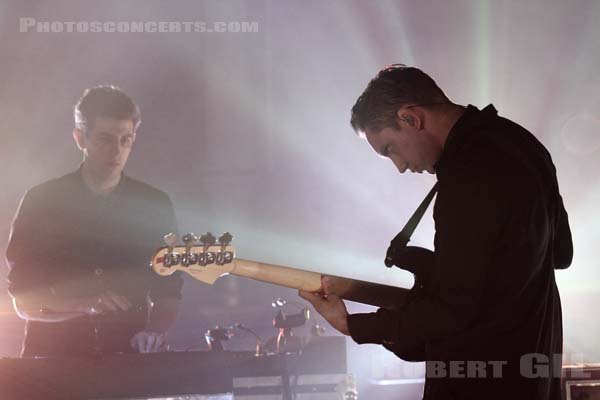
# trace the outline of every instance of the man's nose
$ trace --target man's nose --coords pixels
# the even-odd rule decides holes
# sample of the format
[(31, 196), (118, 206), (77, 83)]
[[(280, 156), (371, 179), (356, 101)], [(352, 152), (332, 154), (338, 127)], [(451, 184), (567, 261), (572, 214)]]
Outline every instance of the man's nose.
[(120, 155), (123, 149), (123, 146), (118, 142), (120, 141), (112, 141), (110, 147), (110, 154), (113, 155)]
[(407, 170), (408, 166), (404, 163), (400, 164), (396, 164), (397, 170), (398, 168), (399, 173), (403, 174)]

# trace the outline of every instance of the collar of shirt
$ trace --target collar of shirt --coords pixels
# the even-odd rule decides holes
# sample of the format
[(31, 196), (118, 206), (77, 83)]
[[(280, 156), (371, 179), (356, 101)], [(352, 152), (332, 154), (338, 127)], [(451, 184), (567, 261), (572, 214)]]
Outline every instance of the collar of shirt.
[(92, 198), (109, 200), (117, 198), (121, 196), (127, 185), (127, 176), (123, 173), (121, 173), (121, 177), (116, 187), (109, 193), (105, 195), (101, 195), (92, 191), (85, 182), (83, 177), (82, 170), (83, 164), (81, 164), (79, 168), (73, 175), (74, 181), (76, 181), (78, 186), (82, 188), (82, 195), (87, 195), (94, 197)]
[(443, 173), (444, 168), (454, 156), (464, 142), (466, 135), (474, 129), (480, 126), (491, 118), (494, 118), (497, 114), (496, 108), (491, 104), (481, 110), (474, 106), (469, 104), (461, 117), (456, 122), (449, 133), (442, 153), (439, 159), (434, 166), (437, 175), (441, 172)]

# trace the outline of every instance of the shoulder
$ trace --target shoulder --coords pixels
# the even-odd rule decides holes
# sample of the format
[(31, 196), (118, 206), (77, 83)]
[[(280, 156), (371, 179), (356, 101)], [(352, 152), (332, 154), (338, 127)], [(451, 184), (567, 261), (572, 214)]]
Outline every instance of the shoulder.
[(502, 117), (496, 117), (480, 127), (477, 131), (473, 132), (465, 142), (452, 168), (452, 186), (459, 186), (469, 188), (476, 186), (489, 192), (498, 199), (508, 200), (512, 203), (531, 202), (556, 186), (556, 172), (549, 153), (542, 143), (528, 130), (514, 122)]
[(470, 168), (489, 176), (517, 178), (537, 176), (541, 170), (553, 167), (549, 153), (542, 143), (530, 132), (520, 125), (506, 118), (498, 116), (487, 121), (469, 136), (464, 145), (457, 163), (457, 168)]
[(24, 199), (40, 199), (46, 202), (61, 196), (70, 196), (73, 186), (76, 185), (79, 178), (79, 174), (78, 170), (65, 175), (45, 181), (30, 188), (24, 195)]

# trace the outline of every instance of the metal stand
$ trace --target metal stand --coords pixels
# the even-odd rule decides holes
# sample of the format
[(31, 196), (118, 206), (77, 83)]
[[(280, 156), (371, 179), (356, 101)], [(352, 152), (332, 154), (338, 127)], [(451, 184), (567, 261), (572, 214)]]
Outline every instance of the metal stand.
[(309, 309), (303, 309), (300, 313), (287, 315), (280, 310), (273, 321), (274, 326), (280, 329), (277, 339), (277, 353), (279, 354), (282, 385), (282, 392), (283, 400), (293, 400), (290, 377), (287, 359), (289, 354), (301, 354), (302, 350), (302, 340), (296, 340), (291, 329), (304, 325), (309, 318)]

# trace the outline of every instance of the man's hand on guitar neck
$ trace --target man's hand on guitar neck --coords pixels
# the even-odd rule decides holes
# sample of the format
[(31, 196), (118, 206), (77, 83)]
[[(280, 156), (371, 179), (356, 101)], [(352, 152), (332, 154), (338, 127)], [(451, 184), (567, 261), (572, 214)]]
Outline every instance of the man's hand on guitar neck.
[(330, 325), (344, 335), (350, 335), (347, 322), (348, 313), (345, 304), (341, 298), (330, 291), (333, 283), (329, 277), (323, 276), (321, 281), (322, 283), (322, 291), (318, 292), (299, 291), (299, 296), (311, 303), (315, 309), (324, 319), (328, 321)]

